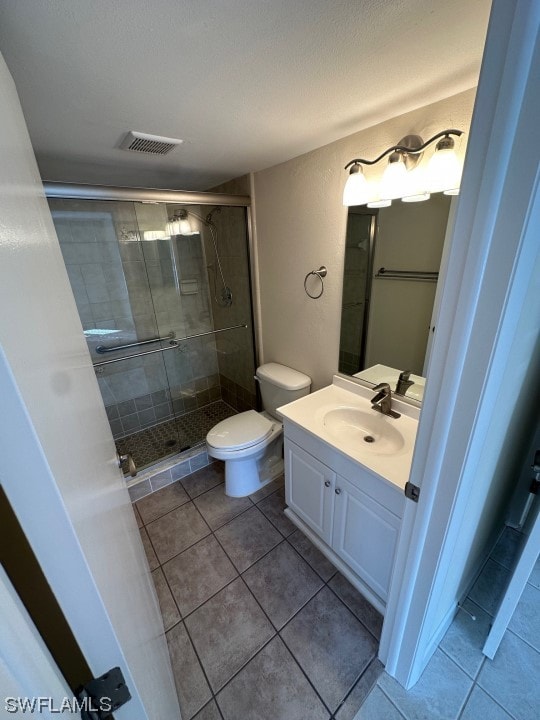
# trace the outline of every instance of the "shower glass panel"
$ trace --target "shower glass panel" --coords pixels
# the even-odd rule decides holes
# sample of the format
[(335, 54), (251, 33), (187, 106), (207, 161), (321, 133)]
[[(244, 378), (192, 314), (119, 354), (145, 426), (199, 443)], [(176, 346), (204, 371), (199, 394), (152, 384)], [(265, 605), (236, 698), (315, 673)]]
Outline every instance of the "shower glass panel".
[[(114, 438), (121, 454), (131, 453), (139, 469), (203, 443), (207, 432), (215, 423), (236, 412), (256, 405), (253, 375), (241, 390), (237, 388), (225, 361), (220, 365), (216, 329), (242, 323), (249, 327), (229, 332), (241, 334), (241, 344), (234, 344), (239, 365), (254, 367), (250, 296), (239, 290), (237, 302), (246, 301), (244, 308), (230, 306), (220, 326), (214, 316), (208, 265), (215, 261), (214, 255), (208, 263), (203, 235), (204, 222), (193, 226), (194, 234), (186, 236), (166, 235), (167, 221), (177, 206), (170, 208), (165, 204), (63, 199), (48, 199), (72, 287)], [(245, 207), (225, 208), (238, 212), (237, 244), (244, 244), (244, 267), (242, 272), (249, 288)], [(198, 217), (204, 217), (209, 209), (202, 206), (188, 206)], [(237, 323), (232, 316), (243, 318)]]
[[(186, 352), (196, 353), (207, 361), (216, 358), (218, 368), (221, 396), (226, 403), (240, 412), (257, 407), (255, 380), (255, 364), (246, 211), (244, 207), (168, 205), (166, 210), (171, 218), (185, 211), (193, 232), (192, 236), (177, 236), (175, 246), (179, 263), (180, 296), (184, 304), (183, 314), (189, 335), (209, 329), (234, 328), (201, 338), (186, 345)], [(205, 292), (197, 301), (196, 284), (199, 280), (204, 284)], [(203, 305), (203, 298), (207, 298), (208, 305)]]

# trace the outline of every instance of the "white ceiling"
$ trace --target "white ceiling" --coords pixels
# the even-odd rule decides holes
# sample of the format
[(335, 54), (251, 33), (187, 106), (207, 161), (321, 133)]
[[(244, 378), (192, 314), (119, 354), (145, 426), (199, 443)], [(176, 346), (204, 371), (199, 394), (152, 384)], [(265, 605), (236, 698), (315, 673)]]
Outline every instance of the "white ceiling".
[[(226, 179), (268, 167), (399, 114), (476, 86), (491, 0), (0, 0), (0, 48), (15, 80), (44, 179), (204, 190)], [(184, 144), (164, 157), (127, 153), (116, 146), (129, 129), (183, 139)]]

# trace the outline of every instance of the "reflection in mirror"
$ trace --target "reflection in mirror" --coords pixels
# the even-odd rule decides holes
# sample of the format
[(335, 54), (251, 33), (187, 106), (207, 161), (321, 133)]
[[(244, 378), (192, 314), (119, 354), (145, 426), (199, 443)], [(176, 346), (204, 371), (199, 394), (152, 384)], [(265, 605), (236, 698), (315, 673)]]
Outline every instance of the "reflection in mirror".
[[(363, 206), (349, 207), (345, 255), (339, 363), (339, 372), (356, 376), (367, 368), (373, 369), (367, 378), (363, 372), (361, 378), (375, 383), (388, 380), (382, 377), (378, 380), (376, 366), (384, 366), (383, 375), (394, 369), (396, 377), (404, 370), (412, 371), (411, 380), (425, 375), (426, 359), (438, 275), (448, 220), (451, 198), (441, 193), (432, 195), (428, 201), (419, 203), (394, 202), (391, 206), (377, 210)], [(420, 388), (410, 385), (406, 390), (406, 395), (418, 400)], [(414, 385), (421, 385), (419, 378)]]

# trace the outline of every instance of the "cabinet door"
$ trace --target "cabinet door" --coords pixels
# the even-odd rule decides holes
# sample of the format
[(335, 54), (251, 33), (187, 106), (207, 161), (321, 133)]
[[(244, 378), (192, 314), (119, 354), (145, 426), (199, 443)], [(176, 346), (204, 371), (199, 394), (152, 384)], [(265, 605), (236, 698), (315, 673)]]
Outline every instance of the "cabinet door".
[(332, 535), (332, 519), (334, 500), (334, 492), (336, 473), (297, 446), (285, 438), (285, 457), (286, 501), (288, 506), (312, 529), (327, 543), (330, 544)]
[(400, 519), (348, 481), (338, 475), (336, 479), (335, 494), (335, 509), (332, 545), (334, 550), (366, 583), (382, 600), (386, 602), (390, 583), (400, 525)]

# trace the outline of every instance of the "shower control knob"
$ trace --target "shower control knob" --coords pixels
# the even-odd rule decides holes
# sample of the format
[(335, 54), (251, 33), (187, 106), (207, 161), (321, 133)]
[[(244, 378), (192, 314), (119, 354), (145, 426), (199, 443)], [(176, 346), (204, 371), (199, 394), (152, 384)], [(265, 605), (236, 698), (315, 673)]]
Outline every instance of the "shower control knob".
[(325, 484), (325, 487), (330, 487), (331, 483), (329, 480), (326, 480), (324, 484)]

